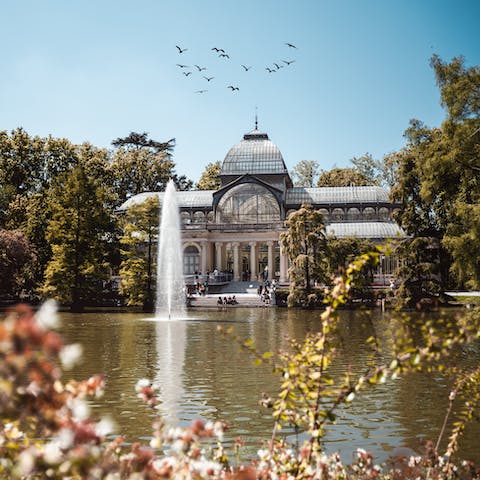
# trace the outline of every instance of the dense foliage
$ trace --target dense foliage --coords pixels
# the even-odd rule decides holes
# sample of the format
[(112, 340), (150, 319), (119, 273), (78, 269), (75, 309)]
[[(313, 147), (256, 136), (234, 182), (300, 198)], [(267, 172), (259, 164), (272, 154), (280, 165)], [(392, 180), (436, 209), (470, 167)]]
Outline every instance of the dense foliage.
[[(406, 133), (407, 145), (397, 156), (398, 164), (398, 181), (392, 192), (394, 199), (401, 202), (402, 206), (397, 218), (407, 233), (416, 237), (428, 236), (438, 240), (441, 265), (448, 265), (441, 277), (442, 283), (460, 287), (478, 288), (480, 284), (480, 105), (479, 97), (480, 85), (480, 67), (467, 68), (462, 57), (455, 58), (448, 64), (435, 55), (431, 61), (440, 90), (442, 106), (446, 109), (446, 118), (439, 128), (430, 128), (417, 120), (412, 120)], [(450, 278), (446, 275), (450, 266)]]
[(120, 292), (126, 299), (128, 305), (142, 305), (144, 311), (152, 311), (154, 298), (156, 263), (156, 242), (158, 237), (159, 215), (159, 201), (156, 197), (147, 199), (143, 202), (128, 209), (125, 215), (121, 220), (123, 234), (120, 239), (122, 258), (120, 273), (122, 280), (120, 287)]
[(220, 161), (215, 161), (217, 162), (212, 162), (207, 165), (201, 175), (199, 181), (195, 187), (199, 190), (217, 190), (220, 186), (220, 181), (218, 177), (220, 173), (221, 169), (221, 165)]
[[(316, 307), (323, 305), (323, 286), (331, 284), (332, 278), (343, 273), (349, 262), (359, 255), (375, 250), (374, 246), (369, 240), (357, 238), (338, 238), (332, 235), (327, 236), (323, 217), (321, 213), (308, 205), (303, 205), (298, 211), (292, 213), (285, 223), (287, 230), (281, 234), (281, 243), (283, 251), (287, 254), (290, 262), (289, 275), (290, 282), (287, 302), (289, 306)], [(372, 296), (368, 289), (372, 280), (373, 272), (372, 268), (364, 268), (362, 272), (362, 282), (358, 282), (354, 291), (350, 292), (350, 299), (357, 297), (367, 300)]]
[(20, 128), (10, 132), (0, 131), (0, 226), (3, 240), (0, 244), (0, 258), (6, 254), (9, 259), (0, 266), (7, 273), (0, 285), (0, 300), (12, 302), (22, 296), (34, 300), (38, 295), (53, 297), (78, 309), (87, 298), (90, 303), (101, 301), (103, 294), (101, 290), (108, 273), (120, 269), (119, 217), (114, 215), (114, 210), (132, 195), (148, 190), (161, 191), (172, 177), (178, 189), (190, 189), (193, 182), (177, 174), (170, 154), (175, 142), (158, 142), (148, 138), (147, 134), (132, 134), (114, 141), (115, 148), (111, 151), (97, 148), (89, 144), (75, 145), (66, 139), (32, 137)]

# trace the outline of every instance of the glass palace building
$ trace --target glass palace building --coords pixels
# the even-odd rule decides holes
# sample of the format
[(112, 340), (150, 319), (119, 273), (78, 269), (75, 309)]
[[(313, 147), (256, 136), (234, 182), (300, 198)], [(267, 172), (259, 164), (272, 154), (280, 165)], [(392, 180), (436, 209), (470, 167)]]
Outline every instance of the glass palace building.
[[(284, 220), (303, 204), (310, 204), (323, 214), (326, 224), (326, 233), (338, 237), (361, 237), (377, 242), (406, 235), (393, 220), (394, 204), (390, 203), (388, 191), (379, 186), (359, 187), (324, 187), (314, 188), (294, 187), (280, 150), (269, 138), (267, 134), (256, 129), (244, 135), (243, 140), (231, 148), (224, 159), (219, 176), (221, 184), (219, 190), (199, 191), (180, 191), (176, 193), (181, 217), (185, 275), (212, 272), (228, 272), (234, 281), (256, 281), (266, 269), (269, 279), (275, 279), (282, 283), (287, 283), (288, 260), (280, 246), (279, 239), (281, 232), (285, 231)], [(158, 196), (162, 203), (163, 192), (145, 192), (130, 198), (120, 207), (121, 211), (152, 196)], [(390, 270), (385, 264), (384, 273)]]

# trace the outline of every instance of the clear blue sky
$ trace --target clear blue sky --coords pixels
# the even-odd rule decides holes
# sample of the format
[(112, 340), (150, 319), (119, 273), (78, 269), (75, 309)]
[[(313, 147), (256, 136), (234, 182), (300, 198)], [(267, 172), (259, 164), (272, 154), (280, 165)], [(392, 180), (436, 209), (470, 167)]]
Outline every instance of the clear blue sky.
[[(77, 143), (88, 141), (100, 147), (109, 147), (111, 141), (132, 131), (149, 132), (151, 138), (161, 141), (176, 137), (174, 156), (178, 172), (196, 181), (208, 162), (222, 160), (230, 147), (241, 140), (243, 134), (253, 128), (256, 105), (260, 127), (278, 145), (290, 170), (301, 159), (318, 161), (324, 169), (347, 165), (351, 157), (370, 152), (376, 159), (403, 146), (403, 133), (412, 117), (432, 126), (439, 125), (444, 116), (429, 59), (436, 52), (444, 61), (463, 54), (468, 65), (480, 65), (480, 0), (450, 0), (255, 0), (230, 1), (202, 0), (81, 0), (1, 0), (0, 130), (11, 130), (22, 125), (31, 135), (66, 137)], [(231, 59), (219, 58), (210, 48), (223, 48)], [(188, 65), (192, 74), (186, 77), (176, 63)], [(270, 75), (265, 68), (275, 69), (274, 62), (286, 67)], [(231, 92), (226, 86), (238, 86), (240, 91)], [(179, 55), (176, 45), (189, 49)], [(208, 68), (200, 73), (193, 64)], [(296, 60), (289, 67), (281, 60)], [(240, 64), (253, 67), (246, 73)], [(209, 83), (202, 75), (216, 77)], [(296, 45), (297, 49), (286, 47), (286, 42)]]

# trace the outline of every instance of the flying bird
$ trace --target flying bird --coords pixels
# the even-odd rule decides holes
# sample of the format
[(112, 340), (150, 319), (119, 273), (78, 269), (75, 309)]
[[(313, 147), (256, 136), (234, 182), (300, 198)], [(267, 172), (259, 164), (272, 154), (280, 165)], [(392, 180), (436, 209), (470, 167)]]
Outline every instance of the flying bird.
[(240, 87), (236, 87), (231, 85), (226, 88), (232, 89), (231, 90), (232, 92), (237, 90), (238, 92), (239, 88)]
[(276, 63), (273, 63), (273, 64), (276, 68), (278, 71), (280, 68), (284, 68), (283, 65), (280, 65)]
[(188, 65), (176, 64), (178, 67), (183, 68), (189, 68), (189, 67)]
[(276, 71), (277, 70), (273, 70), (268, 67), (264, 68), (269, 72), (267, 73), (275, 73)]
[(209, 82), (216, 77), (208, 77), (204, 76), (203, 78), (204, 78)]
[(183, 50), (180, 46), (176, 45), (176, 47), (178, 50), (178, 51), (180, 54), (186, 51), (187, 50), (189, 49), (185, 48)]
[(220, 57), (224, 57), (229, 59), (230, 58), (228, 54), (224, 53), (220, 53), (219, 56)]
[(199, 90), (194, 93), (202, 94), (208, 92), (208, 90)]
[(286, 45), (290, 48), (292, 48), (296, 49), (298, 48), (294, 45), (290, 43), (286, 42), (285, 45)]
[(215, 51), (218, 53), (220, 52), (225, 53), (225, 51), (223, 49), (215, 47), (214, 47), (210, 50)]
[(198, 70), (200, 72), (207, 69), (205, 68), (207, 67), (201, 67), (197, 65), (194, 65)]
[(284, 62), (287, 66), (295, 62), (295, 60), (285, 61), (287, 60), (282, 60), (282, 62)]
[(250, 66), (248, 67), (242, 64), (241, 66), (246, 70), (244, 71), (249, 71), (252, 67)]
[(187, 77), (193, 72), (181, 72)]

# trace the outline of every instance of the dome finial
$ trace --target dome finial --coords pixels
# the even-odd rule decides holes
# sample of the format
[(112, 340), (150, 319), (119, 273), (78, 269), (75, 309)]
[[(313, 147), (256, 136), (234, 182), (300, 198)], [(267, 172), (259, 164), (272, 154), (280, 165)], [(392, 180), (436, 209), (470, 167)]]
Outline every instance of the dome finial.
[(255, 130), (258, 130), (258, 118), (257, 111), (258, 113), (258, 108), (259, 107), (255, 106)]

